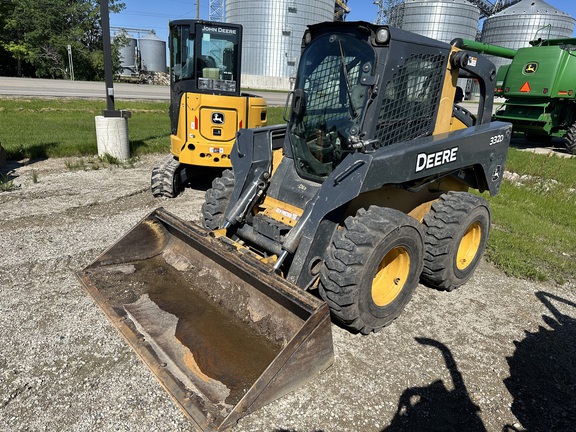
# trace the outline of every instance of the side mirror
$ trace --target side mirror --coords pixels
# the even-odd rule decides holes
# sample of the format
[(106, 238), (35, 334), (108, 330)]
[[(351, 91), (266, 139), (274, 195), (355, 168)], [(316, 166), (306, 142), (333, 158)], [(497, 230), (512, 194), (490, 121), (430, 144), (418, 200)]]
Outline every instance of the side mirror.
[(288, 94), (283, 115), (283, 119), (287, 122), (289, 121), (288, 108), (290, 106), (291, 113), (298, 117), (302, 116), (304, 114), (306, 105), (306, 96), (305, 92), (301, 89), (295, 89)]

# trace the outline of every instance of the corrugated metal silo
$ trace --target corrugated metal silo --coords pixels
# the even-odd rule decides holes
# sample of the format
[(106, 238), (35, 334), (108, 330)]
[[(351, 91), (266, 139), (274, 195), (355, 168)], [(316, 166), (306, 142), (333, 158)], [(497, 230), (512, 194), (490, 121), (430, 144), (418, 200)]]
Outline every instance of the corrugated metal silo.
[(137, 54), (136, 56), (137, 48), (137, 40), (128, 36), (128, 35), (124, 30), (115, 35), (113, 39), (120, 38), (125, 39), (126, 44), (119, 49), (120, 63), (122, 67), (119, 75), (129, 77), (137, 72), (137, 68), (136, 62)]
[(166, 72), (166, 42), (159, 38), (153, 31), (138, 40), (141, 62), (141, 69), (153, 72)]
[(406, 30), (448, 43), (456, 37), (471, 39), (475, 39), (478, 29), (480, 12), (478, 8), (467, 0), (407, 0), (402, 4), (397, 5), (398, 10), (394, 15), (394, 20), (390, 23)]
[[(542, 0), (524, 0), (491, 16), (484, 21), (482, 32), (482, 42), (514, 49), (529, 46), (529, 41), (539, 38), (547, 39), (571, 37), (576, 20), (568, 14), (557, 9)], [(497, 67), (511, 62), (511, 60), (488, 56)]]
[[(479, 8), (467, 0), (407, 0), (398, 4), (392, 14), (390, 24), (412, 32), (444, 42), (449, 43), (456, 37), (475, 40), (478, 31), (480, 12)], [(458, 85), (465, 91), (467, 97), (471, 97), (472, 89), (472, 81), (465, 79), (458, 79)]]
[(226, 0), (226, 21), (243, 25), (242, 62), (242, 86), (256, 88), (271, 88), (288, 90), (292, 88), (291, 78), (295, 76), (301, 49), (301, 40), (307, 25), (320, 22), (333, 20), (335, 0), (296, 1), (289, 0), (263, 1), (259, 0)]

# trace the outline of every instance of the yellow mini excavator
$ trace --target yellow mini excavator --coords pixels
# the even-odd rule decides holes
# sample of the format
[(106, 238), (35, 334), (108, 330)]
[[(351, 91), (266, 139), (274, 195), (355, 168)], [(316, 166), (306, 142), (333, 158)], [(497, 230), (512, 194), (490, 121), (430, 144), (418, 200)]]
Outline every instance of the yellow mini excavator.
[[(496, 70), (490, 61), (460, 48), (392, 27), (359, 22), (329, 23), (310, 25), (304, 36), (297, 78), (286, 108), (286, 124), (240, 130), (231, 154), (232, 170), (225, 170), (208, 191), (202, 210), (203, 227), (183, 221), (163, 209), (156, 209), (78, 275), (86, 289), (199, 430), (222, 430), (234, 425), (238, 419), (313, 378), (333, 363), (331, 317), (352, 331), (364, 334), (378, 331), (399, 317), (419, 282), (444, 290), (454, 290), (470, 278), (483, 256), (490, 227), (491, 215), (488, 202), (469, 189), (499, 193), (512, 129), (509, 123), (491, 121)], [(476, 114), (454, 104), (458, 77), (476, 79), (481, 93)]]
[(171, 89), (170, 111), (171, 127), (171, 154), (163, 159), (153, 168), (151, 176), (151, 190), (154, 196), (172, 198), (180, 194), (192, 177), (206, 169), (230, 168), (231, 164), (229, 157), (238, 130), (244, 128), (254, 128), (267, 125), (267, 113), (265, 100), (258, 96), (242, 92), (240, 87), (241, 67), (242, 25), (198, 20), (176, 20), (169, 23), (169, 38)]

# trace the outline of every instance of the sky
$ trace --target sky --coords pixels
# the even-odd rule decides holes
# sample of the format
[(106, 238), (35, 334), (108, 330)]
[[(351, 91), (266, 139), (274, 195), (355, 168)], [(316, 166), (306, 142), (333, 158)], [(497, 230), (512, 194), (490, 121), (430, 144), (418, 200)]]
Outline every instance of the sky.
[[(110, 14), (110, 23), (111, 27), (124, 27), (141, 29), (145, 30), (150, 29), (154, 30), (160, 39), (167, 40), (168, 30), (168, 21), (176, 19), (192, 19), (196, 18), (196, 0), (121, 0), (126, 4), (126, 8), (120, 14)], [(351, 9), (351, 13), (348, 14), (347, 21), (362, 20), (372, 22), (376, 20), (377, 9), (372, 0), (348, 0), (348, 5)], [(200, 0), (200, 19), (209, 19), (209, 0)]]
[[(196, 0), (121, 0), (126, 4), (126, 8), (120, 13), (110, 15), (110, 23), (111, 27), (133, 28), (145, 30), (154, 30), (161, 39), (166, 41), (168, 33), (168, 21), (176, 19), (192, 19), (196, 17)], [(348, 5), (351, 10), (346, 19), (348, 21), (362, 20), (371, 22), (376, 21), (377, 9), (372, 0), (348, 0)], [(544, 0), (550, 5), (576, 18), (576, 0)], [(209, 0), (200, 0), (200, 19), (209, 19)], [(496, 0), (490, 0), (493, 4)]]

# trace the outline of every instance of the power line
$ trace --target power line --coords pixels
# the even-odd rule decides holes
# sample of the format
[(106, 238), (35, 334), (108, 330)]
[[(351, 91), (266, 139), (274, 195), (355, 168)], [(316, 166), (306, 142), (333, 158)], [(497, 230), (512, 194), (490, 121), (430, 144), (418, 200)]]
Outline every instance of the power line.
[(145, 12), (122, 12), (118, 14), (118, 16), (125, 15), (143, 16), (152, 17), (158, 17), (169, 18), (173, 15), (165, 14), (151, 13)]

